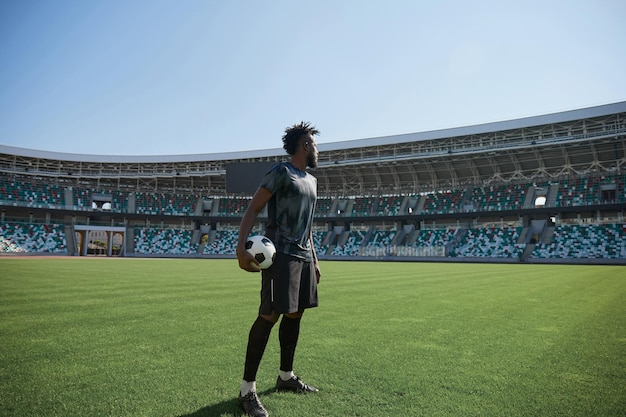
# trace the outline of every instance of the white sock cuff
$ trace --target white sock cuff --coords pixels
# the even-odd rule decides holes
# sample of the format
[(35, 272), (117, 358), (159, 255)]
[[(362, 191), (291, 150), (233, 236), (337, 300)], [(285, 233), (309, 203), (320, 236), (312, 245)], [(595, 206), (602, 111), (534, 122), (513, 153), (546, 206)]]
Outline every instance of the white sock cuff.
[(240, 391), (241, 396), (246, 396), (249, 392), (256, 391), (256, 382), (254, 381), (250, 381), (242, 380)]
[(284, 381), (290, 380), (291, 379), (295, 376), (293, 372), (294, 371), (284, 371), (280, 370), (279, 373), (280, 378)]

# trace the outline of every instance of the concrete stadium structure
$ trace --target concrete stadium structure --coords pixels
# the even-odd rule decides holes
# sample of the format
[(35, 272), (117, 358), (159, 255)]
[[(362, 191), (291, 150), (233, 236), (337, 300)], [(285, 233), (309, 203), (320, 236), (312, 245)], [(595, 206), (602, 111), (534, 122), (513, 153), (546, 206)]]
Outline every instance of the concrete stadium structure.
[[(320, 166), (311, 172), (318, 178), (319, 203), (316, 215), (316, 246), (321, 256), (331, 259), (380, 259), (468, 261), (626, 263), (623, 210), (626, 206), (626, 101), (597, 107), (500, 122), (419, 133), (319, 144)], [(232, 245), (223, 243), (232, 239), (251, 193), (231, 193), (227, 187), (227, 169), (234, 164), (273, 163), (287, 158), (282, 148), (227, 153), (156, 156), (118, 156), (69, 154), (0, 146), (0, 224), (8, 225), (1, 230), (7, 249), (13, 235), (37, 235), (27, 225), (54, 225), (54, 235), (66, 235), (60, 253), (79, 255), (98, 253), (132, 256), (232, 256)], [(597, 240), (612, 240), (612, 245), (599, 252), (592, 250)], [(589, 246), (573, 253), (564, 250), (571, 245)], [(249, 178), (255, 185), (261, 178)], [(42, 253), (36, 249), (22, 252)], [(257, 229), (263, 230), (263, 218)]]

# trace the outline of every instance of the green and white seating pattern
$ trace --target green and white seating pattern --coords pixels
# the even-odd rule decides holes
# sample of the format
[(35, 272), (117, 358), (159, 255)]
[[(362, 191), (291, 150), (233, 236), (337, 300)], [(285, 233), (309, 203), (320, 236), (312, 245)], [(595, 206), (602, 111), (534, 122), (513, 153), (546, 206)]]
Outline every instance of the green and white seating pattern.
[(626, 258), (626, 225), (622, 224), (606, 224), (604, 225), (560, 225), (556, 227), (552, 238), (552, 242), (548, 244), (540, 244), (536, 245), (533, 251), (532, 256), (536, 258), (566, 258), (581, 259), (585, 258), (594, 259), (609, 259)]
[(413, 246), (417, 247), (436, 246), (444, 246), (453, 240), (456, 233), (456, 229), (437, 229), (433, 230), (420, 230), (416, 240)]
[(484, 228), (470, 229), (458, 247), (456, 247), (450, 255), (458, 257), (481, 257), (504, 258), (518, 258), (522, 255), (525, 245), (516, 244), (521, 232), (521, 228), (512, 227), (494, 228)]
[(332, 200), (329, 198), (324, 198), (318, 197), (316, 204), (315, 217), (326, 217), (331, 215), (330, 211), (332, 206)]
[(404, 198), (399, 196), (384, 196), (379, 198), (377, 213), (378, 216), (394, 216), (400, 214), (400, 209)]
[[(0, 180), (0, 201), (11, 206), (17, 206), (58, 209), (67, 208), (75, 210), (92, 210), (93, 197), (99, 195), (111, 196), (110, 211), (116, 213), (128, 213), (130, 197), (135, 199), (133, 214), (183, 216), (195, 214), (198, 202), (204, 200), (219, 200), (217, 213), (211, 214), (227, 217), (239, 217), (243, 215), (250, 201), (249, 197), (234, 196), (208, 197), (201, 192), (164, 190), (138, 191), (126, 188), (122, 189), (109, 185), (96, 188), (79, 184), (60, 185), (38, 179), (18, 178), (3, 176)], [(480, 186), (464, 186), (456, 189), (425, 193), (423, 209), (420, 214), (446, 214), (468, 211), (499, 211), (520, 209), (523, 204), (528, 190), (537, 185), (533, 183), (499, 184)], [(603, 191), (610, 187), (614, 192), (611, 200), (617, 203), (626, 203), (626, 174), (559, 179), (555, 203), (556, 207), (586, 206), (601, 203)], [(317, 203), (316, 216), (325, 217), (338, 215), (359, 217), (370, 216), (386, 217), (399, 215), (405, 196), (395, 195), (380, 196), (338, 197), (339, 201), (352, 201), (350, 213), (330, 213), (334, 199), (328, 196), (320, 196)], [(70, 190), (72, 195), (71, 207), (66, 207), (66, 194)], [(412, 198), (421, 198), (417, 193)]]
[(67, 253), (67, 244), (64, 229), (62, 225), (54, 224), (28, 224), (6, 223), (0, 225), (0, 253), (24, 253), (28, 252), (37, 253)]
[(381, 248), (390, 247), (397, 232), (394, 230), (390, 231), (376, 230), (372, 235), (369, 242), (365, 245), (371, 248), (374, 247)]
[(483, 187), (475, 187), (472, 191), (470, 201), (474, 208), (478, 211), (484, 210), (489, 211), (498, 211), (519, 209), (523, 204), (526, 189), (530, 188), (530, 184), (515, 184), (511, 185), (494, 185)]
[(188, 230), (174, 229), (148, 228), (135, 228), (135, 253), (140, 254), (152, 255), (159, 254), (184, 255), (197, 253), (198, 245), (191, 243), (192, 237), (192, 231)]
[(458, 190), (453, 191), (449, 191), (434, 193), (428, 193), (425, 197), (425, 202), (423, 212), (427, 214), (437, 214), (454, 213), (460, 211), (461, 207), (462, 191)]
[(321, 255), (326, 254), (329, 248), (329, 246), (323, 244), (324, 241), (329, 232), (327, 231), (315, 231), (312, 233), (313, 237), (313, 242), (316, 253), (318, 256)]
[(30, 207), (57, 208), (64, 205), (64, 192), (62, 187), (44, 182), (24, 182), (2, 178), (0, 181), (0, 200), (6, 201), (10, 204)]
[(219, 201), (218, 215), (223, 216), (243, 216), (252, 198), (243, 198), (235, 197), (237, 198), (222, 197)]
[(236, 247), (238, 239), (238, 230), (221, 230), (215, 232), (215, 237), (212, 243), (208, 243), (204, 246), (203, 253), (215, 255), (220, 254), (235, 254)]
[(364, 238), (364, 233), (360, 231), (350, 231), (347, 241), (344, 245), (339, 245), (335, 246), (331, 252), (331, 255), (338, 256), (353, 256), (358, 255), (360, 248)]

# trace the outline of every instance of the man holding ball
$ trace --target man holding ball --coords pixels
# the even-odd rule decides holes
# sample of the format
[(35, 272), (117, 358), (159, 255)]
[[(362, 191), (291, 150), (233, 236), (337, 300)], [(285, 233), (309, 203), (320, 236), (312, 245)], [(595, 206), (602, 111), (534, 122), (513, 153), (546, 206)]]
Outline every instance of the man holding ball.
[(284, 149), (290, 157), (290, 161), (278, 163), (264, 176), (241, 221), (236, 252), (240, 268), (250, 272), (261, 272), (259, 264), (244, 247), (258, 215), (264, 206), (268, 204), (268, 223), (266, 235), (276, 246), (276, 257), (272, 266), (262, 271), (261, 298), (258, 317), (250, 329), (247, 347), (243, 378), (239, 398), (241, 406), (247, 415), (258, 417), (269, 416), (256, 394), (256, 375), (273, 326), (282, 314), (279, 330), (280, 356), (280, 369), (275, 388), (301, 393), (318, 392), (317, 388), (306, 384), (293, 373), (293, 364), (300, 328), (300, 323), (304, 310), (318, 306), (317, 286), (321, 276), (313, 244), (312, 229), (317, 193), (317, 179), (306, 171), (306, 167), (315, 168), (318, 163), (318, 152), (314, 136), (320, 132), (308, 122), (302, 122), (286, 129), (282, 140)]

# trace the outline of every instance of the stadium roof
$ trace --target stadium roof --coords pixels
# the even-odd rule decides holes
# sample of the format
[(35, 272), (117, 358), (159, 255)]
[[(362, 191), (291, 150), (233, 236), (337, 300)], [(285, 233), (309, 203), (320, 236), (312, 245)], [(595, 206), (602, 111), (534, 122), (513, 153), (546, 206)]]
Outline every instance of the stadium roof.
[(565, 123), (581, 119), (597, 117), (626, 112), (626, 101), (610, 104), (562, 112), (523, 118), (468, 126), (415, 133), (338, 142), (326, 144), (321, 150), (337, 150), (350, 148), (376, 146), (405, 143), (482, 134), (526, 128), (542, 125)]
[[(617, 113), (626, 113), (626, 101), (616, 103), (532, 117), (453, 128), (422, 132), (319, 144), (318, 148), (319, 152), (345, 150), (349, 149), (398, 144), (490, 133), (525, 128), (542, 125), (563, 123), (581, 119), (605, 116)], [(147, 156), (135, 155), (99, 155), (66, 153), (36, 150), (2, 145), (0, 143), (0, 153), (33, 158), (40, 158), (63, 161), (114, 163), (123, 163), (144, 162), (148, 163), (175, 162), (217, 161), (251, 159), (278, 156), (284, 156), (284, 151), (281, 147), (275, 148), (237, 152)]]

